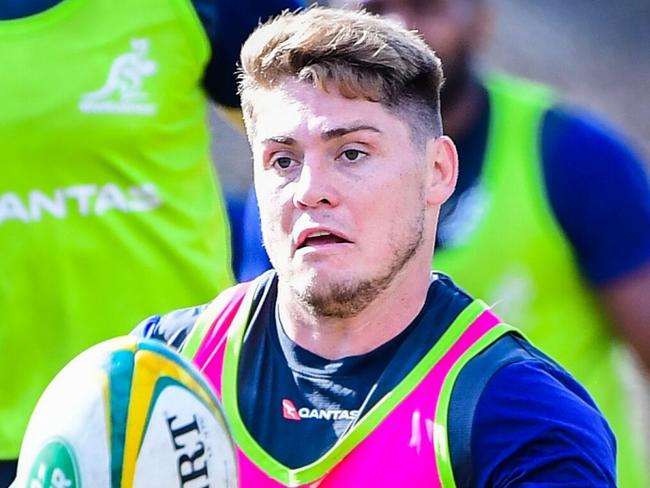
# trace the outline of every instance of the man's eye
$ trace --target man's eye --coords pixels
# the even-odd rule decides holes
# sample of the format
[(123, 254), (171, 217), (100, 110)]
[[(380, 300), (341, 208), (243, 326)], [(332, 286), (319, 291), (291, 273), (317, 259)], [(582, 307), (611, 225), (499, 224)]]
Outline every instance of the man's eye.
[(276, 158), (273, 164), (277, 167), (281, 169), (288, 169), (291, 165), (293, 161), (290, 157), (279, 157), (277, 158)]
[(342, 156), (343, 155), (345, 159), (352, 162), (357, 161), (367, 154), (363, 152), (355, 149), (349, 149), (344, 151), (343, 150)]

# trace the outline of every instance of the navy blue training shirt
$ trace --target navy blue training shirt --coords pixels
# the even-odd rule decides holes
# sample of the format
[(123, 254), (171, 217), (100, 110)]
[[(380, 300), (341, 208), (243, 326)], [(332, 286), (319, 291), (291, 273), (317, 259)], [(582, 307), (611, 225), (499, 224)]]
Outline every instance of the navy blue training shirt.
[[(461, 373), (454, 387), (450, 408), (450, 452), (459, 487), (490, 487), (555, 485), (580, 487), (615, 486), (615, 440), (606, 422), (585, 390), (565, 371), (517, 335), (508, 334), (470, 361)], [(471, 298), (443, 274), (431, 282), (423, 310), (401, 334), (367, 354), (331, 360), (320, 357), (294, 343), (284, 332), (276, 311), (277, 280), (274, 273), (268, 273), (258, 291), (253, 307), (255, 319), (246, 332), (238, 367), (238, 403), (244, 424), (259, 444), (277, 460), (290, 467), (301, 467), (319, 458), (370, 408), (389, 391), (394, 388), (437, 341), (462, 310), (471, 302)], [(176, 347), (181, 346), (203, 306), (150, 318), (139, 325), (134, 334), (162, 340)]]

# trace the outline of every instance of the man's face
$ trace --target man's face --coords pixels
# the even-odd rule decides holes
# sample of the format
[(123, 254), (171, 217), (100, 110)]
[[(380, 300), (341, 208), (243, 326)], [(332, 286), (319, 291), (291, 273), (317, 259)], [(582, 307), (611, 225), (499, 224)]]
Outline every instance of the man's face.
[(254, 160), (254, 176), (265, 246), (282, 283), (287, 284), (295, 298), (319, 315), (338, 317), (354, 316), (391, 283), (402, 268), (408, 268), (412, 259), (428, 252), (426, 259), (430, 263), (432, 236), (423, 235), (431, 214), (427, 210), (426, 184), (431, 181), (431, 172), (425, 160), (426, 150), (413, 144), (407, 124), (380, 104), (358, 99), (343, 98), (333, 86), (326, 92), (307, 83), (288, 80), (273, 90), (261, 90), (254, 95), (254, 121), (249, 123)]
[(418, 30), (428, 44), (442, 60), (444, 72), (449, 85), (454, 85), (459, 82), (458, 78), (463, 76), (473, 51), (481, 40), (479, 35), (481, 19), (479, 4), (479, 0), (360, 0), (359, 4), (371, 12), (393, 18), (408, 28)]

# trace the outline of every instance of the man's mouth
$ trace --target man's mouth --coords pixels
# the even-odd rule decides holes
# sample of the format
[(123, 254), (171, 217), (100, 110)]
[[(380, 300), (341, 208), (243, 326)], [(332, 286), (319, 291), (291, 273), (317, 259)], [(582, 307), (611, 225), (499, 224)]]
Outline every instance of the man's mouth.
[(319, 231), (308, 235), (298, 246), (297, 249), (300, 249), (306, 247), (314, 247), (331, 244), (335, 244), (350, 243), (350, 241), (338, 235), (329, 232), (323, 231)]

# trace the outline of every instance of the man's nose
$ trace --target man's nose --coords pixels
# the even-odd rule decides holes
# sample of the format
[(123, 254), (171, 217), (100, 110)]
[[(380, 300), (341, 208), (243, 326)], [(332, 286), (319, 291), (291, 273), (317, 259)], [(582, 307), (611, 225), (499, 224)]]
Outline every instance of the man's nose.
[(304, 160), (301, 170), (300, 175), (294, 183), (295, 189), (293, 199), (294, 205), (299, 208), (315, 208), (321, 206), (333, 206), (337, 204), (338, 200), (336, 196), (338, 193), (333, 180), (332, 169), (325, 161), (316, 161), (312, 160)]

